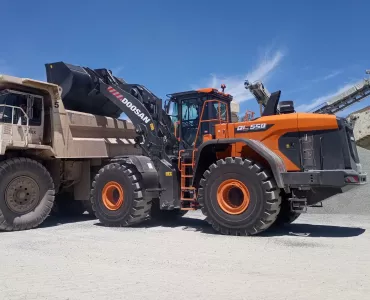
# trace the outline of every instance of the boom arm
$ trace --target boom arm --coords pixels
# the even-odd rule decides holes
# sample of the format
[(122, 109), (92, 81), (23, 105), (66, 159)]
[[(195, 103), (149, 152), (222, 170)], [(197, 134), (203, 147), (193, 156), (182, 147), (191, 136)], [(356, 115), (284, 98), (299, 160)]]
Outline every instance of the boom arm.
[(166, 155), (165, 150), (165, 146), (175, 145), (176, 139), (170, 128), (172, 124), (169, 118), (164, 112), (162, 108), (162, 100), (157, 97), (142, 85), (121, 83), (111, 81), (109, 82), (103, 82), (102, 78), (97, 78), (97, 90), (108, 99), (130, 118), (136, 129), (137, 137), (136, 142), (141, 145), (146, 154), (153, 159), (158, 158), (164, 158)]
[(67, 109), (78, 110), (84, 112), (116, 117), (124, 113), (128, 116), (135, 127), (138, 135), (135, 140), (137, 144), (141, 147), (147, 156), (154, 160), (163, 158), (169, 161), (168, 155), (177, 145), (177, 140), (172, 129), (172, 123), (169, 117), (162, 109), (162, 100), (157, 97), (142, 85), (134, 84), (129, 84), (122, 80), (114, 76), (106, 69), (91, 69), (58, 62), (53, 64), (47, 64), (47, 73), (48, 81), (60, 85), (63, 90), (62, 98)]

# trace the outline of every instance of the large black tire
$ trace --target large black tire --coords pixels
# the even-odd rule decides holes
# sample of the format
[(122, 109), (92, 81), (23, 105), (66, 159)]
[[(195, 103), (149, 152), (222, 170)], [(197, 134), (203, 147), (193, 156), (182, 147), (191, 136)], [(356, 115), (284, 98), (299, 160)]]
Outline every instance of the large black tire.
[[(143, 199), (142, 184), (140, 181), (140, 176), (134, 167), (126, 165), (121, 165), (116, 163), (112, 163), (102, 167), (95, 177), (92, 185), (91, 196), (91, 200), (92, 208), (96, 216), (102, 224), (106, 226), (119, 227), (129, 226), (138, 224), (150, 218), (151, 203), (151, 199), (147, 200)], [(115, 190), (116, 195), (113, 194)], [(119, 199), (112, 199), (115, 197)]]
[(155, 197), (152, 201), (151, 212), (151, 218), (152, 220), (161, 221), (172, 221), (185, 215), (188, 211), (184, 210), (177, 209), (169, 210), (161, 210), (159, 206), (159, 199)]
[[(257, 163), (253, 163), (247, 159), (227, 157), (229, 158), (219, 160), (208, 169), (203, 175), (198, 193), (198, 200), (206, 219), (216, 231), (223, 234), (236, 235), (255, 235), (269, 228), (276, 219), (280, 209), (281, 198), (276, 183), (269, 170), (263, 170), (261, 166)], [(240, 201), (241, 203), (236, 204), (236, 200)], [(234, 192), (234, 197), (229, 193)]]
[(25, 158), (14, 158), (1, 162), (0, 167), (0, 230), (9, 231), (25, 230), (34, 228), (40, 225), (48, 216), (53, 206), (55, 196), (54, 184), (52, 178), (46, 168), (39, 163), (31, 159)]
[(273, 225), (275, 227), (279, 227), (293, 223), (301, 214), (297, 212), (292, 212), (290, 209), (290, 204), (288, 200), (284, 199), (282, 202), (279, 214), (278, 215), (276, 220)]

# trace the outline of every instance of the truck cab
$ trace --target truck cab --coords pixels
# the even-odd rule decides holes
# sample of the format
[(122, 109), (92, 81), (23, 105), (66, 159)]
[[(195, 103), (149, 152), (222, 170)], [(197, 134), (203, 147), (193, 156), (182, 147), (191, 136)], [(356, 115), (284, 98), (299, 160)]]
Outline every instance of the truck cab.
[(42, 96), (18, 91), (10, 89), (5, 89), (0, 91), (0, 140), (2, 144), (2, 149), (8, 146), (20, 147), (24, 147), (30, 144), (42, 144), (43, 138), (44, 108)]

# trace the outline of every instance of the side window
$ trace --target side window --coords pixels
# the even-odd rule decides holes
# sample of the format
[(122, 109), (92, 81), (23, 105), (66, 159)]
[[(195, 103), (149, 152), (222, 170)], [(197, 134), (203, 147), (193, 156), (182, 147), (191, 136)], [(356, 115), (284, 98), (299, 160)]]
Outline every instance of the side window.
[(33, 100), (34, 101), (30, 101), (29, 110), (28, 117), (29, 115), (29, 125), (34, 126), (39, 126), (41, 125), (42, 115), (42, 99), (38, 97), (34, 97)]
[[(27, 96), (22, 94), (14, 94), (13, 105), (12, 103), (13, 106), (21, 108), (22, 109), (14, 109), (14, 120), (13, 124), (24, 125), (28, 124), (25, 116), (24, 113), (28, 114), (27, 105)], [(23, 113), (22, 111), (23, 109)]]
[(221, 120), (226, 121), (227, 121), (228, 117), (227, 106), (225, 103), (221, 102), (220, 108), (220, 112)]
[(227, 121), (228, 116), (227, 115), (227, 107), (225, 103), (221, 102), (213, 102), (214, 110), (212, 110), (218, 113), (214, 113), (216, 114), (212, 116), (212, 118), (217, 119), (221, 118), (222, 121)]

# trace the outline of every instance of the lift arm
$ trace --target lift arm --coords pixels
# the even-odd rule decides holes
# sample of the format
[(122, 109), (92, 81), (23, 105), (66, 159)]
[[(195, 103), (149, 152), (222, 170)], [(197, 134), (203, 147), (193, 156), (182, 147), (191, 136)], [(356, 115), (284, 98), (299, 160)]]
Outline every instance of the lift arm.
[(124, 113), (125, 113), (135, 126), (138, 136), (136, 139), (137, 144), (139, 144), (149, 157), (155, 160), (155, 158), (167, 158), (165, 152), (165, 146), (173, 147), (177, 141), (171, 128), (172, 124), (170, 119), (162, 108), (162, 100), (157, 97), (142, 85), (124, 83), (106, 79), (110, 77), (96, 77), (97, 85), (96, 87), (97, 91), (106, 97)]
[(170, 117), (166, 114), (162, 108), (162, 100), (155, 95), (142, 85), (134, 84), (128, 84), (122, 79), (115, 77), (108, 69), (91, 69), (87, 67), (76, 66), (62, 62), (58, 62), (50, 64), (46, 64), (47, 76), (48, 81), (58, 85), (62, 87), (62, 97), (64, 105), (68, 109), (116, 118), (117, 118), (123, 113), (127, 115), (135, 127), (137, 135), (135, 139), (137, 144), (142, 148), (146, 155), (153, 160), (162, 159), (170, 160), (166, 153), (177, 146), (177, 140), (174, 135), (173, 126)]

